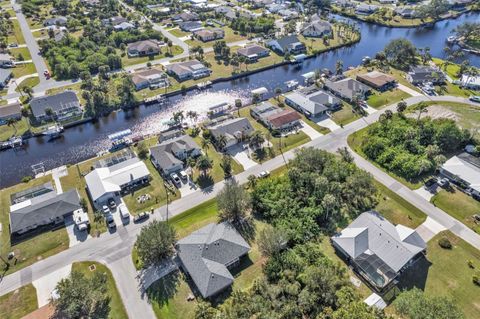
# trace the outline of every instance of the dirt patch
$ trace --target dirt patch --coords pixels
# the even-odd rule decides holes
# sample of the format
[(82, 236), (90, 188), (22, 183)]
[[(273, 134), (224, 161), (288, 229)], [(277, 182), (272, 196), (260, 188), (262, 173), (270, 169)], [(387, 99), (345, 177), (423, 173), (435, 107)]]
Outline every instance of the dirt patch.
[(21, 319), (43, 319), (50, 318), (53, 316), (55, 308), (50, 304), (48, 304), (44, 306), (25, 316)]
[[(444, 106), (440, 105), (431, 105), (426, 108), (424, 112), (423, 111), (420, 118), (429, 117), (433, 119), (444, 118), (445, 118), (457, 121), (460, 119), (460, 116), (455, 112)], [(415, 111), (415, 112), (408, 115), (411, 117), (417, 118), (418, 116), (418, 112), (420, 111)]]

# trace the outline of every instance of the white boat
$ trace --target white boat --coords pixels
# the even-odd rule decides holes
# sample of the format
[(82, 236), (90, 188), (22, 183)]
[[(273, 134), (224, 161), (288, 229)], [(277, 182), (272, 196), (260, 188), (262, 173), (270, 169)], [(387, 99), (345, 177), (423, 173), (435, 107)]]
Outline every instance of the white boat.
[(299, 83), (299, 82), (295, 80), (291, 80), (284, 83), (286, 84), (288, 90), (292, 90), (298, 87)]
[(450, 36), (447, 38), (447, 42), (450, 43), (455, 43), (457, 40), (456, 36)]
[(204, 89), (205, 89), (212, 85), (212, 82), (210, 81), (205, 81), (207, 82), (202, 82), (197, 84), (197, 88), (201, 90)]
[(60, 126), (57, 124), (47, 128), (46, 130), (42, 132), (42, 135), (48, 136), (51, 140), (52, 139), (59, 137), (62, 133), (64, 129), (63, 126)]

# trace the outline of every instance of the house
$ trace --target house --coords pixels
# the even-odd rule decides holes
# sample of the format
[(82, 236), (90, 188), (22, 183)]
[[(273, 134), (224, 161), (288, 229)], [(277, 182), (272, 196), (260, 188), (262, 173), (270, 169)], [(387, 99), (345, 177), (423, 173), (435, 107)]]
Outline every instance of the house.
[(285, 103), (290, 106), (294, 108), (305, 115), (310, 118), (314, 118), (322, 115), (328, 112), (333, 111), (340, 108), (342, 104), (342, 101), (334, 96), (322, 90), (305, 88), (307, 89), (300, 89), (289, 93), (285, 95)]
[(360, 82), (364, 83), (378, 91), (385, 91), (392, 88), (396, 86), (396, 79), (389, 75), (376, 71), (372, 71), (365, 74), (357, 75), (356, 79)]
[(254, 130), (247, 118), (240, 117), (242, 118), (236, 118), (230, 119), (215, 125), (208, 127), (215, 139), (217, 139), (224, 135), (226, 139), (225, 148), (229, 148), (238, 144), (244, 141)]
[(96, 168), (85, 176), (86, 185), (90, 197), (96, 207), (100, 207), (106, 203), (111, 198), (115, 198), (125, 192), (145, 184), (149, 182), (150, 176), (150, 172), (144, 162), (142, 161), (132, 153), (128, 151), (121, 156), (111, 157), (97, 162)]
[(167, 140), (158, 145), (150, 148), (150, 157), (153, 164), (163, 175), (168, 175), (174, 172), (177, 172), (183, 169), (184, 165), (183, 161), (190, 157), (196, 157), (201, 155), (201, 149), (191, 137), (187, 135), (182, 135), (182, 136)]
[(378, 7), (374, 5), (360, 4), (356, 6), (355, 11), (357, 14), (362, 15), (369, 15), (375, 13), (377, 10), (378, 12)]
[(20, 103), (18, 102), (13, 102), (15, 103), (4, 105), (5, 106), (0, 106), (0, 124), (7, 123), (5, 122), (9, 119), (13, 119), (20, 120), (22, 116), (21, 113), (22, 107)]
[(223, 15), (227, 20), (233, 20), (237, 18), (236, 12), (233, 9), (229, 7), (224, 6), (220, 6), (216, 8), (215, 9), (215, 13)]
[(256, 44), (249, 44), (242, 48), (241, 48), (237, 50), (237, 55), (245, 57), (248, 62), (255, 62), (260, 58), (267, 57), (269, 54), (269, 50), (266, 48), (260, 45)]
[(394, 11), (399, 15), (404, 18), (412, 19), (416, 17), (417, 15), (417, 11), (412, 8), (400, 7), (402, 8), (396, 8)]
[(219, 224), (212, 223), (192, 233), (188, 236), (178, 241), (176, 245), (177, 254), (181, 263), (181, 267), (186, 274), (190, 276), (202, 298), (209, 298), (216, 295), (233, 284), (234, 278), (229, 270), (238, 265), (242, 257), (246, 256), (250, 250), (250, 246), (236, 230), (233, 226), (228, 223), (224, 222)]
[(289, 130), (300, 125), (300, 121), (301, 117), (298, 113), (292, 110), (286, 109), (282, 109), (274, 105), (269, 102), (263, 102), (250, 110), (252, 117), (258, 120), (271, 130)]
[(118, 24), (113, 27), (115, 31), (123, 31), (131, 29), (135, 29), (135, 25), (129, 22), (121, 22), (123, 23)]
[(305, 24), (302, 28), (301, 32), (302, 32), (303, 36), (308, 37), (318, 37), (318, 38), (326, 36), (331, 36), (333, 32), (332, 26), (328, 21), (322, 20), (314, 20), (310, 22)]
[(213, 29), (205, 29), (194, 31), (193, 34), (194, 36), (203, 42), (206, 42), (224, 38), (225, 34), (223, 30), (219, 28), (215, 28)]
[(45, 27), (50, 26), (64, 26), (67, 24), (68, 20), (68, 18), (63, 16), (57, 16), (59, 17), (50, 18), (45, 20), (43, 24)]
[(183, 22), (179, 23), (179, 26), (182, 31), (188, 32), (192, 32), (194, 31), (203, 29), (203, 26), (201, 22), (199, 21), (185, 21), (187, 22)]
[(440, 169), (440, 173), (455, 183), (459, 183), (463, 184), (466, 188), (470, 187), (472, 190), (474, 195), (480, 196), (480, 158), (477, 157), (468, 153), (464, 152), (456, 156), (454, 156), (445, 162)]
[(335, 4), (340, 7), (343, 8), (350, 8), (354, 6), (354, 2), (350, 0), (335, 0), (334, 3)]
[(175, 15), (172, 17), (173, 21), (177, 22), (197, 21), (201, 19), (200, 18), (198, 14), (194, 12), (183, 12)]
[(54, 30), (53, 33), (54, 34), (53, 38), (55, 42), (59, 42), (63, 40), (66, 37), (67, 33), (66, 31), (62, 30)]
[(115, 17), (107, 18), (102, 20), (102, 24), (105, 26), (115, 26), (125, 22), (128, 22), (128, 19), (124, 17), (120, 16), (113, 16)]
[(296, 18), (299, 16), (298, 12), (287, 8), (283, 8), (285, 9), (281, 9), (276, 13), (281, 16), (282, 16), (283, 20), (286, 21)]
[(137, 71), (133, 73), (132, 78), (134, 84), (137, 91), (147, 88), (162, 88), (167, 87), (170, 85), (167, 74), (161, 70), (157, 68), (146, 69)]
[(127, 48), (128, 56), (131, 57), (148, 56), (152, 55), (156, 55), (160, 53), (160, 49), (159, 45), (160, 43), (156, 40), (142, 40), (144, 41), (139, 41), (131, 43), (128, 44)]
[(413, 66), (410, 70), (406, 75), (406, 79), (410, 82), (415, 85), (430, 82), (433, 84), (441, 84), (445, 82), (445, 76), (443, 72), (439, 69), (435, 67), (429, 66)]
[(266, 6), (269, 5), (273, 4), (276, 1), (272, 0), (253, 0), (252, 3), (253, 8), (261, 8)]
[(378, 1), (382, 4), (396, 4), (398, 0), (380, 0)]
[(162, 131), (159, 135), (158, 139), (159, 143), (161, 143), (167, 140), (175, 138), (180, 136), (184, 134), (183, 130), (179, 128), (173, 128), (175, 129), (171, 129), (164, 131)]
[(173, 63), (166, 66), (167, 72), (170, 75), (174, 76), (179, 81), (184, 81), (190, 79), (197, 79), (209, 76), (212, 71), (197, 60), (191, 60), (183, 62)]
[(460, 81), (460, 85), (469, 89), (476, 90), (480, 90), (480, 76), (476, 76), (462, 75), (462, 77)]
[(465, 10), (468, 5), (473, 4), (474, 0), (451, 0), (447, 1), (449, 2), (451, 9), (456, 10)]
[(80, 1), (84, 6), (89, 7), (93, 7), (98, 6), (101, 2), (101, 0), (82, 0)]
[(306, 52), (306, 48), (305, 44), (300, 41), (295, 35), (286, 36), (281, 38), (272, 40), (267, 43), (267, 46), (273, 50), (281, 54), (286, 54), (288, 53), (293, 54), (300, 54)]
[[(59, 119), (63, 119), (82, 114), (82, 109), (78, 98), (76, 92), (68, 90), (54, 95), (35, 97), (30, 101), (30, 106), (33, 116), (38, 120), (43, 120), (52, 118)], [(52, 110), (52, 115), (48, 115), (48, 109)]]
[(345, 78), (345, 79), (334, 82), (329, 80), (326, 81), (325, 86), (327, 89), (336, 95), (348, 101), (352, 101), (355, 96), (359, 96), (360, 98), (364, 99), (370, 94), (371, 90), (368, 86), (353, 79), (349, 78)]
[(8, 84), (13, 75), (12, 71), (4, 69), (0, 69), (0, 89), (4, 89)]
[(287, 5), (278, 3), (273, 3), (271, 4), (266, 6), (267, 10), (271, 13), (277, 13), (281, 10), (285, 9)]
[(337, 252), (376, 290), (380, 292), (388, 290), (394, 282), (395, 279), (406, 269), (412, 265), (426, 253), (426, 244), (416, 230), (410, 228), (399, 224), (395, 226), (378, 213), (374, 211), (369, 211), (363, 213), (354, 220), (349, 226), (331, 238), (332, 243)]
[(54, 191), (49, 189), (36, 190), (30, 189), (21, 193), (29, 195), (23, 196), (22, 200), (15, 200), (10, 207), (10, 234), (20, 235), (45, 225), (62, 223), (67, 216), (72, 215), (74, 211), (81, 209), (79, 193), (74, 189), (58, 194)]
[(15, 66), (14, 60), (12, 56), (10, 54), (2, 53), (0, 55), (0, 68), (10, 68)]

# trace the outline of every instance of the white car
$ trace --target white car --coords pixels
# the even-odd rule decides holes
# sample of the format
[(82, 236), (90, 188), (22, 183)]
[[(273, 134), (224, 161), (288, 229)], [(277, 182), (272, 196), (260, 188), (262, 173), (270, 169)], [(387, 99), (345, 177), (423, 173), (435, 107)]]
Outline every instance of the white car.
[(185, 180), (189, 179), (188, 178), (188, 175), (184, 172), (186, 171), (181, 170), (183, 171), (179, 171), (181, 172), (179, 173), (181, 178)]
[(118, 208), (120, 215), (123, 219), (128, 219), (130, 218), (130, 214), (127, 207), (123, 204), (120, 204)]
[(269, 176), (270, 174), (271, 173), (267, 170), (266, 170), (264, 171), (263, 171), (258, 174), (258, 178), (265, 178)]
[(109, 214), (110, 212), (110, 210), (108, 206), (104, 205), (103, 204), (102, 209), (103, 213), (105, 214)]
[(170, 176), (173, 181), (176, 185), (181, 185), (181, 181), (179, 177), (176, 173), (172, 173)]

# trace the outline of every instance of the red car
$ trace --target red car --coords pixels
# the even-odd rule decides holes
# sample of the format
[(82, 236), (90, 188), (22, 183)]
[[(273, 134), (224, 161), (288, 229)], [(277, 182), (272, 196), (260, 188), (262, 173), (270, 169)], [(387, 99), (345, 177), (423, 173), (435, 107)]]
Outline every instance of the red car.
[(51, 76), (49, 71), (47, 70), (45, 70), (44, 73), (43, 73), (46, 78), (46, 79), (50, 79)]

